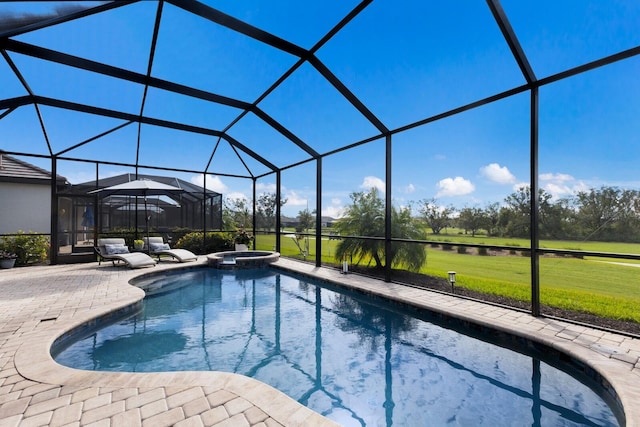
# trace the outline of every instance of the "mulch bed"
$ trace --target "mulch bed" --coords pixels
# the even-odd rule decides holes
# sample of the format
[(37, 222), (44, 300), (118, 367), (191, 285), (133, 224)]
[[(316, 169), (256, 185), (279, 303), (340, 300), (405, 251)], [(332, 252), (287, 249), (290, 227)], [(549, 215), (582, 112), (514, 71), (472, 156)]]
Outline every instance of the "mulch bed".
[[(555, 317), (589, 325), (597, 328), (623, 332), (629, 334), (640, 335), (640, 323), (615, 319), (603, 318), (593, 314), (541, 305), (541, 313), (545, 316)], [(447, 279), (401, 270), (392, 270), (392, 281), (428, 289), (435, 290), (445, 293), (451, 293), (451, 287)], [(530, 303), (496, 295), (482, 293), (456, 286), (455, 295), (474, 299), (500, 305), (522, 309), (530, 312), (531, 308)], [(374, 268), (350, 265), (350, 271), (384, 280), (384, 270)]]

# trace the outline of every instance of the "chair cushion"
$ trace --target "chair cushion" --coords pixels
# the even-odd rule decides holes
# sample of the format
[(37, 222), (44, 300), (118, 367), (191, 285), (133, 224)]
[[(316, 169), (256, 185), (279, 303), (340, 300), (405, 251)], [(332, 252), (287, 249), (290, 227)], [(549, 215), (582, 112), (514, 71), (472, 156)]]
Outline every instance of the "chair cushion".
[(120, 244), (106, 244), (105, 247), (106, 255), (110, 255), (119, 254), (129, 253), (129, 252), (128, 248), (124, 245)]
[(170, 250), (170, 245), (166, 243), (155, 243), (151, 242), (149, 246), (150, 246), (150, 250), (153, 252), (155, 252), (163, 250)]

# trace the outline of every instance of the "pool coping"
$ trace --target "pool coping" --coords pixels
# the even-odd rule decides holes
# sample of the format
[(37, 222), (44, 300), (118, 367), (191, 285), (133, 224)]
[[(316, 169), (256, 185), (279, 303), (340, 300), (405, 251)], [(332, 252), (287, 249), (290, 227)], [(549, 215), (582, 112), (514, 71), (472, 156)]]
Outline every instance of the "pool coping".
[[(308, 275), (332, 283), (448, 315), (479, 325), (518, 336), (556, 349), (592, 367), (613, 387), (623, 408), (627, 427), (640, 426), (640, 396), (640, 340), (569, 324), (555, 319), (539, 318), (517, 311), (383, 281), (353, 274), (344, 275), (337, 269), (321, 267), (281, 257), (273, 266), (296, 273)], [(229, 391), (242, 397), (283, 425), (307, 425), (328, 426), (337, 425), (268, 385), (241, 375), (218, 372), (182, 372), (137, 374), (84, 371), (64, 367), (54, 361), (49, 352), (52, 344), (63, 334), (95, 319), (138, 303), (145, 296), (143, 291), (129, 284), (129, 280), (160, 271), (154, 268), (124, 275), (118, 281), (126, 296), (58, 320), (54, 323), (24, 334), (14, 356), (15, 369), (23, 377), (40, 383), (79, 387), (129, 388), (134, 387), (189, 387), (200, 386)], [(206, 263), (199, 262), (188, 265), (177, 265), (162, 269), (204, 267)]]

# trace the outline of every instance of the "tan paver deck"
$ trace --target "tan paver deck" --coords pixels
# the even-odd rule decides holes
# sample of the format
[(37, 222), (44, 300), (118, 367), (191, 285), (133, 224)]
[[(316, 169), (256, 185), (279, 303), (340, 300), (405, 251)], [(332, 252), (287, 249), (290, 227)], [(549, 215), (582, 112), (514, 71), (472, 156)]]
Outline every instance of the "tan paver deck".
[[(170, 426), (329, 426), (336, 425), (267, 385), (239, 375), (216, 372), (190, 372), (141, 374), (88, 372), (66, 368), (55, 363), (49, 355), (49, 347), (60, 334), (95, 317), (130, 304), (143, 297), (143, 292), (127, 283), (133, 276), (185, 266), (164, 261), (156, 267), (137, 270), (97, 263), (73, 265), (46, 266), (0, 270), (0, 426), (50, 425), (55, 426)], [(442, 311), (474, 322), (521, 335), (547, 344), (591, 365), (614, 387), (623, 403), (628, 426), (640, 426), (640, 340), (549, 319), (538, 319), (523, 313), (426, 291), (382, 282), (353, 275), (341, 275), (338, 271), (285, 259), (278, 261), (280, 267), (345, 283), (398, 300), (410, 299), (427, 308)]]

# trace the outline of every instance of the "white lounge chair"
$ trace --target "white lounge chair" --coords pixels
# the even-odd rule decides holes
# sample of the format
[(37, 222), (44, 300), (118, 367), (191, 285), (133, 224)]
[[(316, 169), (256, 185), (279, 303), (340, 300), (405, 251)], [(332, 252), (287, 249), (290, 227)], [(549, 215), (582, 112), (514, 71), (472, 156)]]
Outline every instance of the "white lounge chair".
[(105, 238), (97, 240), (97, 244), (94, 248), (99, 257), (98, 256), (99, 266), (103, 259), (112, 261), (113, 265), (121, 261), (131, 268), (137, 268), (157, 265), (156, 261), (147, 254), (140, 252), (130, 253), (125, 243), (125, 239), (121, 238)]
[(143, 239), (145, 243), (145, 251), (148, 247), (148, 254), (157, 256), (159, 261), (161, 255), (168, 255), (180, 262), (194, 261), (197, 260), (197, 255), (185, 249), (171, 249), (168, 243), (165, 244), (162, 237), (149, 237), (148, 240), (145, 236)]

